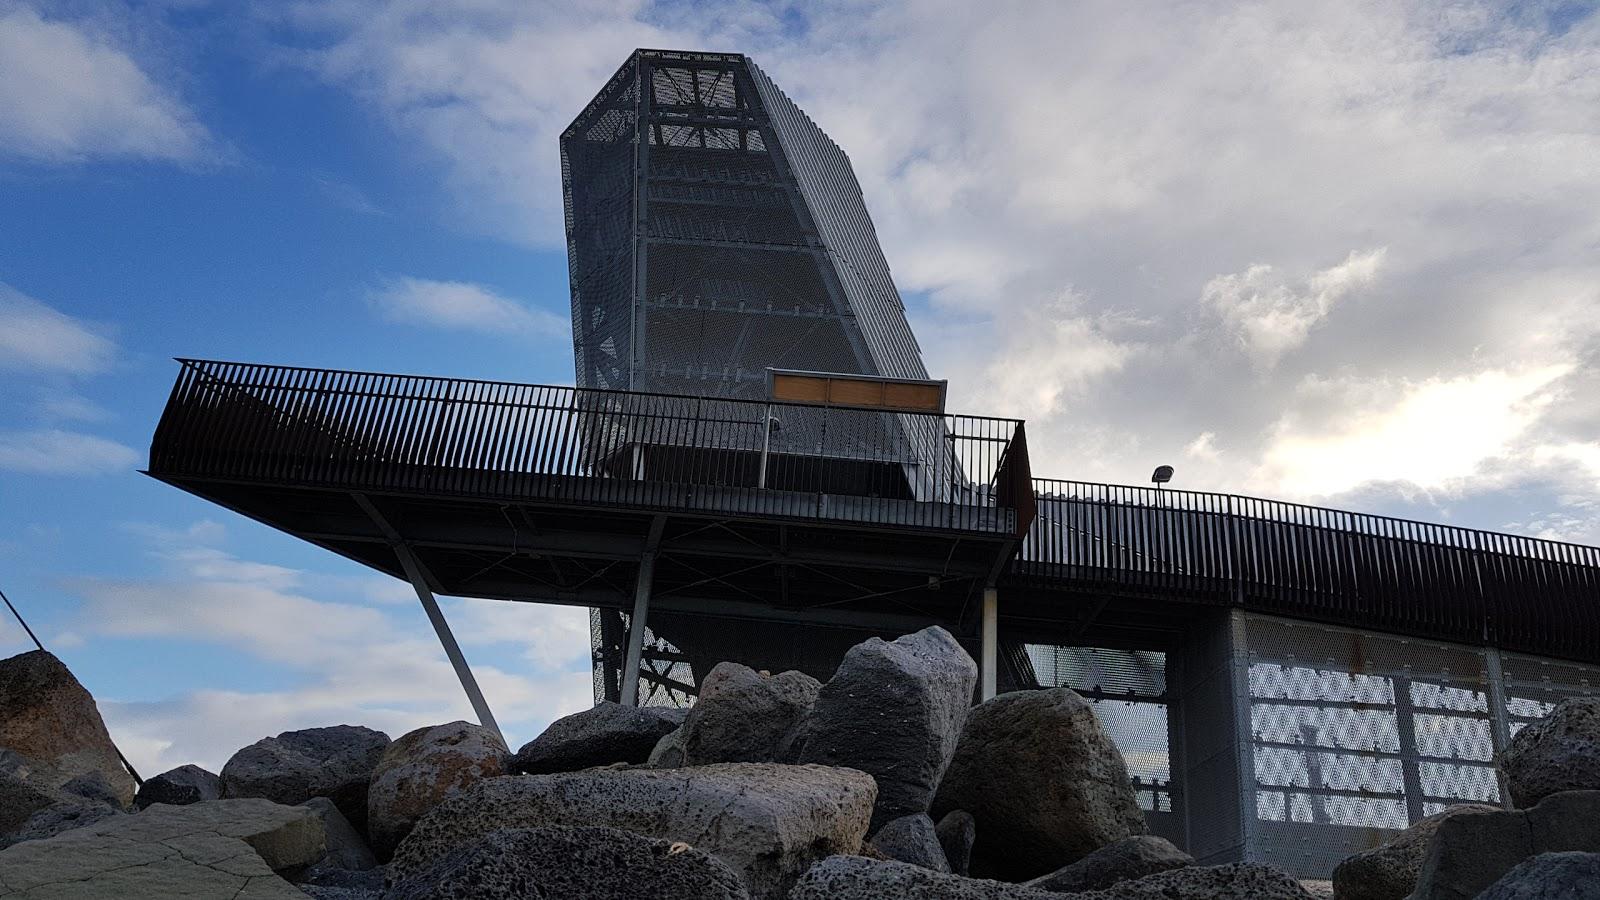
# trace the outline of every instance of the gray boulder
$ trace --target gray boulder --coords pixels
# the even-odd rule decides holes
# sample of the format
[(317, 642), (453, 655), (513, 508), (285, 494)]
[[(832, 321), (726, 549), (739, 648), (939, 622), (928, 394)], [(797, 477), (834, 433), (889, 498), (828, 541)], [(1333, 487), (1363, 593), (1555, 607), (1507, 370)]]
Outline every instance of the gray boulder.
[[(1107, 888), (1066, 895), (1076, 900), (1241, 900), (1314, 900), (1314, 896), (1290, 875), (1274, 867), (1257, 863), (1233, 863), (1216, 866), (1190, 866), (1164, 871), (1137, 879), (1119, 882)], [(1049, 894), (1059, 899), (1064, 895)]]
[(220, 773), (221, 798), (261, 798), (285, 805), (298, 805), (318, 796), (330, 798), (354, 826), (365, 831), (367, 816), (367, 792), (374, 768), (390, 741), (384, 733), (360, 726), (343, 725), (286, 732), (261, 740), (233, 754)]
[(1064, 893), (1080, 892), (1108, 888), (1115, 884), (1170, 870), (1193, 865), (1193, 858), (1163, 838), (1150, 835), (1137, 835), (1119, 840), (1098, 849), (1079, 860), (1050, 874), (1027, 882), (1027, 886), (1043, 890)]
[(963, 810), (954, 810), (945, 814), (936, 824), (936, 833), (952, 873), (964, 876), (969, 875), (971, 855), (976, 836), (975, 820), (971, 815)]
[(1513, 737), (1508, 748), (1496, 762), (1504, 774), (1512, 801), (1517, 808), (1529, 808), (1551, 794), (1564, 791), (1600, 789), (1600, 697), (1580, 697), (1563, 700), (1546, 717), (1523, 728)]
[(117, 787), (108, 782), (102, 772), (94, 771), (78, 775), (63, 784), (60, 790), (71, 801), (80, 801), (94, 805), (106, 806), (117, 812), (125, 812), (128, 808)]
[(153, 804), (184, 805), (221, 798), (221, 781), (219, 776), (195, 765), (184, 765), (147, 779), (137, 793), (134, 804), (137, 809), (143, 809)]
[(37, 811), (19, 828), (8, 837), (0, 837), (0, 848), (24, 841), (45, 839), (73, 829), (87, 826), (109, 817), (123, 814), (120, 810), (105, 804), (74, 799), (55, 803)]
[(541, 828), (496, 830), (460, 847), (390, 888), (384, 900), (513, 900), (578, 897), (588, 900), (703, 900), (745, 900), (749, 896), (737, 873), (716, 857), (687, 845), (610, 828), (550, 826)]
[(92, 696), (57, 658), (41, 649), (0, 660), (0, 745), (16, 754), (7, 768), (40, 789), (51, 791), (86, 773), (98, 773), (112, 789), (120, 809), (128, 809), (134, 797), (135, 783), (122, 765)]
[(382, 867), (363, 870), (356, 870), (333, 867), (320, 863), (303, 872), (296, 882), (296, 886), (307, 895), (318, 900), (380, 900), (385, 892), (385, 879)]
[(901, 816), (928, 811), (960, 737), (977, 679), (977, 665), (946, 630), (933, 626), (888, 642), (874, 637), (849, 649), (829, 683), (822, 687), (812, 711), (802, 727), (796, 757), (800, 762), (853, 768), (873, 776), (879, 789), (871, 827), (875, 828)]
[(480, 780), (506, 774), (508, 750), (498, 734), (472, 723), (456, 722), (416, 729), (387, 746), (372, 774), (367, 810), (367, 830), (370, 846), (380, 860), (386, 860), (419, 819), (443, 800)]
[(340, 869), (354, 871), (367, 871), (377, 866), (377, 860), (363, 838), (328, 798), (318, 797), (308, 801), (303, 805), (317, 814), (322, 821), (327, 845), (326, 855), (315, 865), (323, 869)]
[(0, 770), (0, 840), (20, 828), (36, 813), (62, 800), (59, 791), (41, 787), (33, 783), (21, 774)]
[(872, 846), (889, 859), (920, 866), (938, 872), (948, 873), (952, 870), (939, 841), (933, 821), (923, 812), (892, 820), (881, 828), (871, 839)]
[(972, 709), (953, 760), (941, 784), (934, 806), (935, 816), (954, 809), (964, 809), (975, 817), (977, 834), (973, 851), (972, 872), (1014, 881), (1037, 878), (1069, 864), (1110, 843), (1147, 831), (1122, 756), (1100, 725), (1090, 705), (1069, 688), (1005, 693)]
[(445, 801), (422, 818), (396, 851), (388, 873), (392, 885), (404, 881), (453, 851), (499, 829), (589, 825), (618, 828), (645, 836), (682, 842), (716, 856), (739, 873), (753, 898), (782, 898), (797, 877), (816, 860), (835, 853), (855, 853), (861, 849), (876, 792), (871, 778), (859, 772), (825, 767), (745, 763), (677, 769), (595, 769), (579, 772), (486, 779)]
[(856, 856), (836, 855), (826, 859), (807, 870), (788, 895), (789, 900), (937, 900), (1062, 900), (1060, 895), (1003, 882), (962, 877), (903, 862), (877, 860)]
[(1600, 854), (1580, 852), (1543, 853), (1520, 863), (1478, 896), (1478, 900), (1594, 900), (1600, 896)]
[(725, 762), (777, 762), (784, 740), (814, 705), (822, 685), (815, 678), (795, 670), (773, 676), (734, 662), (723, 662), (714, 667), (701, 685), (700, 693), (685, 722), (681, 739), (684, 765), (701, 765)]
[(681, 726), (660, 739), (649, 755), (646, 764), (653, 768), (676, 768), (683, 765), (683, 749), (682, 740), (684, 731)]
[(1333, 870), (1332, 877), (1335, 896), (1339, 900), (1404, 900), (1416, 888), (1418, 877), (1429, 842), (1445, 820), (1457, 816), (1500, 812), (1499, 808), (1483, 804), (1460, 804), (1420, 820), (1386, 843), (1346, 858)]
[(300, 870), (322, 856), (325, 846), (320, 820), (308, 809), (278, 805), (261, 799), (211, 801), (185, 806), (156, 805), (136, 815), (112, 815), (98, 822), (45, 839), (28, 841), (0, 850), (0, 895), (24, 898), (238, 898), (242, 900), (273, 900), (305, 897), (276, 874)]
[(511, 771), (524, 774), (540, 774), (569, 771), (618, 763), (645, 763), (659, 740), (683, 724), (687, 710), (653, 707), (632, 707), (609, 701), (603, 701), (591, 708), (556, 720), (541, 734), (518, 751), (511, 765)]
[(1549, 795), (1531, 809), (1453, 816), (1440, 823), (1426, 849), (1412, 900), (1461, 900), (1476, 897), (1524, 860), (1542, 853), (1569, 851), (1600, 852), (1600, 791), (1572, 791)]

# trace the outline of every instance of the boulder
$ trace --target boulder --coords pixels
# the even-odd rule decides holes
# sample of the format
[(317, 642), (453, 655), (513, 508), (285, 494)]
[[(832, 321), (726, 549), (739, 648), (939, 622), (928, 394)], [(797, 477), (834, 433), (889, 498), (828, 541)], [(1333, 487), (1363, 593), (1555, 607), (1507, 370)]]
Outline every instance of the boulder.
[(119, 810), (109, 805), (75, 799), (55, 803), (37, 811), (19, 828), (9, 836), (0, 838), (0, 848), (24, 841), (45, 839), (76, 828), (88, 826), (108, 817), (124, 814)]
[(458, 848), (389, 889), (384, 900), (522, 900), (526, 898), (582, 897), (586, 900), (703, 900), (745, 900), (749, 896), (737, 873), (716, 857), (688, 845), (605, 827), (548, 826), (534, 829), (511, 829), (491, 832)]
[(1552, 794), (1530, 809), (1510, 811), (1496, 810), (1474, 815), (1454, 815), (1439, 823), (1423, 857), (1412, 900), (1453, 900), (1476, 897), (1522, 861), (1542, 853), (1567, 851), (1600, 852), (1600, 791), (1586, 790)]
[(975, 821), (971, 815), (963, 810), (952, 810), (944, 815), (936, 824), (936, 833), (952, 873), (965, 876), (969, 874), (971, 854), (976, 835)]
[(366, 829), (367, 793), (373, 770), (390, 741), (387, 734), (360, 726), (341, 725), (287, 732), (261, 740), (235, 753), (224, 765), (220, 777), (222, 798), (261, 798), (285, 805), (299, 805), (316, 796), (331, 798), (355, 828)]
[(683, 751), (682, 740), (684, 731), (681, 726), (660, 739), (649, 755), (646, 764), (653, 768), (676, 768), (683, 765)]
[(1476, 900), (1590, 900), (1600, 895), (1600, 854), (1568, 851), (1539, 854), (1518, 864), (1482, 893)]
[(949, 873), (951, 869), (940, 844), (933, 821), (923, 812), (892, 820), (881, 828), (871, 839), (872, 846), (889, 859), (921, 866), (937, 872)]
[(1163, 838), (1150, 835), (1136, 835), (1113, 842), (1055, 872), (1027, 882), (1027, 886), (1043, 890), (1064, 893), (1080, 892), (1106, 888), (1118, 883), (1141, 878), (1157, 873), (1192, 865), (1193, 858)]
[(511, 765), (511, 771), (527, 774), (540, 774), (569, 771), (618, 763), (645, 763), (659, 740), (683, 724), (687, 710), (656, 707), (632, 707), (609, 701), (603, 701), (591, 708), (556, 720), (541, 734), (518, 751)]
[(195, 765), (184, 765), (147, 779), (139, 790), (135, 800), (135, 807), (141, 810), (153, 804), (184, 805), (221, 798), (221, 782), (219, 776)]
[(1418, 821), (1384, 844), (1348, 857), (1335, 868), (1332, 874), (1335, 897), (1339, 900), (1404, 900), (1416, 888), (1418, 876), (1430, 840), (1444, 821), (1455, 816), (1500, 812), (1499, 808), (1483, 804), (1460, 804)]
[(963, 808), (975, 818), (977, 835), (973, 851), (972, 872), (1017, 881), (1040, 877), (1078, 860), (1101, 846), (1147, 831), (1122, 756), (1101, 727), (1090, 705), (1068, 687), (1007, 693), (972, 708), (954, 758), (940, 786), (934, 809), (936, 815)]
[(815, 678), (797, 671), (787, 671), (775, 676), (732, 662), (723, 662), (714, 667), (702, 683), (697, 701), (689, 712), (681, 738), (684, 765), (701, 765), (725, 762), (777, 762), (784, 740), (812, 707), (822, 686)]
[(165, 898), (237, 898), (244, 900), (304, 897), (276, 873), (295, 871), (317, 860), (325, 850), (320, 820), (309, 809), (283, 806), (259, 799), (209, 801), (186, 806), (156, 805), (136, 815), (118, 815), (42, 840), (26, 841), (0, 851), (0, 897)]
[(134, 797), (135, 783), (122, 764), (92, 697), (57, 657), (39, 649), (0, 661), (0, 744), (26, 761), (25, 767), (13, 771), (26, 771), (24, 778), (43, 790), (53, 790), (86, 773), (99, 773), (114, 792), (119, 808), (128, 809)]
[[(1210, 900), (1314, 900), (1313, 896), (1292, 876), (1272, 866), (1256, 863), (1233, 863), (1216, 866), (1188, 866), (1164, 871), (1137, 879), (1119, 882), (1107, 888), (1067, 895), (1075, 900)], [(1064, 895), (1050, 894), (1059, 899)]]
[(303, 872), (295, 885), (307, 895), (318, 900), (380, 900), (385, 892), (385, 879), (382, 867), (363, 870), (355, 870), (330, 867), (320, 863)]
[(1509, 746), (1496, 762), (1504, 774), (1511, 799), (1517, 808), (1529, 808), (1551, 794), (1564, 791), (1600, 789), (1600, 697), (1577, 697), (1562, 701), (1544, 718), (1521, 729), (1512, 739)]
[(677, 769), (593, 769), (581, 772), (486, 779), (471, 786), (425, 815), (397, 849), (389, 870), (390, 884), (398, 884), (454, 850), (498, 829), (591, 825), (618, 828), (646, 836), (682, 842), (716, 856), (737, 871), (754, 898), (782, 898), (792, 883), (811, 863), (830, 854), (860, 851), (876, 793), (872, 779), (861, 772), (826, 767), (744, 763)]
[(960, 737), (977, 678), (977, 665), (945, 629), (933, 626), (888, 642), (876, 637), (850, 648), (829, 682), (821, 688), (811, 714), (801, 728), (796, 757), (800, 762), (853, 768), (873, 776), (879, 789), (871, 827), (875, 828), (901, 816), (928, 811)]
[(356, 871), (370, 870), (377, 866), (377, 860), (362, 837), (328, 798), (318, 797), (308, 801), (303, 805), (317, 814), (322, 819), (327, 848), (326, 855), (316, 865), (324, 869), (340, 869)]
[(0, 840), (20, 828), (36, 813), (51, 806), (62, 799), (59, 791), (40, 787), (16, 772), (0, 770)]
[(387, 746), (372, 775), (366, 815), (369, 844), (380, 860), (386, 860), (419, 819), (446, 798), (481, 779), (504, 775), (508, 759), (508, 749), (496, 732), (462, 721), (416, 729)]
[(858, 856), (836, 855), (826, 859), (807, 870), (788, 895), (789, 900), (937, 900), (1063, 900), (1060, 895), (1003, 882), (969, 878), (938, 872), (916, 865), (895, 861), (881, 861)]

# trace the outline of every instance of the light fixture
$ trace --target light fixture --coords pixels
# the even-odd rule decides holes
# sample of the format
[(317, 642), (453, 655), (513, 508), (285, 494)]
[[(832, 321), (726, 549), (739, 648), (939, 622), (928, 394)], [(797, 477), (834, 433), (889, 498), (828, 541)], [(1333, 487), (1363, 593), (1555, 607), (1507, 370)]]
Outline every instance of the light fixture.
[(1154, 471), (1151, 477), (1151, 481), (1156, 484), (1158, 491), (1163, 484), (1170, 482), (1174, 474), (1174, 470), (1172, 466), (1168, 465), (1159, 465)]

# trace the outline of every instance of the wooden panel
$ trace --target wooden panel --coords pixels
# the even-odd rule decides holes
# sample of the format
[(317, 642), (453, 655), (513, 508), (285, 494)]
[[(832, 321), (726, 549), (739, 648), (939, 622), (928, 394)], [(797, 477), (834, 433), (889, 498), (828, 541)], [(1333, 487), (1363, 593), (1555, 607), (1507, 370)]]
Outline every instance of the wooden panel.
[(818, 377), (782, 374), (775, 374), (773, 380), (773, 400), (809, 403), (826, 403), (828, 396), (828, 379)]
[(838, 405), (878, 407), (883, 405), (884, 391), (882, 382), (841, 379), (829, 379), (829, 402)]
[(941, 391), (939, 384), (907, 382), (890, 382), (884, 384), (884, 405), (896, 409), (919, 410), (934, 412), (940, 411)]

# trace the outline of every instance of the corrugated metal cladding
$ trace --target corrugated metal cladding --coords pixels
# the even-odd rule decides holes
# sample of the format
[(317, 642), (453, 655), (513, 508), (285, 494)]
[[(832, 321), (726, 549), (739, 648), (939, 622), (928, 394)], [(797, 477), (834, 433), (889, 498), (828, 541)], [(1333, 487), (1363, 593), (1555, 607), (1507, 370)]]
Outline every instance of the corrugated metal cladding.
[(743, 55), (644, 50), (635, 53), (561, 137), (578, 386), (760, 399), (767, 367), (926, 378), (926, 372), (846, 155)]

